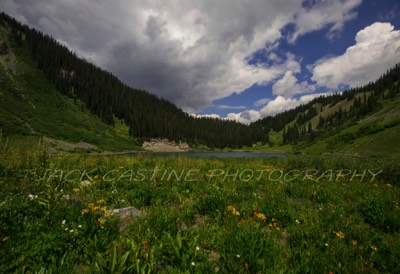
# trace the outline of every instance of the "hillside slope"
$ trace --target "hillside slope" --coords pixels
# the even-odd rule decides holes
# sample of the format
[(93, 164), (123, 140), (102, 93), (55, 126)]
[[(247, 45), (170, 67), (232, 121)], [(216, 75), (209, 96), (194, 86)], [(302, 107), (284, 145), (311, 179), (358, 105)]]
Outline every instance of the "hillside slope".
[(106, 125), (98, 116), (92, 114), (80, 100), (74, 100), (60, 93), (53, 84), (48, 81), (41, 71), (35, 68), (35, 64), (28, 58), (24, 50), (13, 47), (9, 34), (4, 28), (0, 26), (0, 45), (2, 49), (0, 53), (0, 130), (8, 136), (18, 135), (27, 136), (46, 136), (52, 139), (62, 140), (73, 143), (81, 143), (80, 147), (85, 150), (84, 142), (92, 144), (85, 147), (91, 150), (111, 150), (138, 149), (134, 138), (128, 136), (128, 128), (117, 121), (117, 126)]

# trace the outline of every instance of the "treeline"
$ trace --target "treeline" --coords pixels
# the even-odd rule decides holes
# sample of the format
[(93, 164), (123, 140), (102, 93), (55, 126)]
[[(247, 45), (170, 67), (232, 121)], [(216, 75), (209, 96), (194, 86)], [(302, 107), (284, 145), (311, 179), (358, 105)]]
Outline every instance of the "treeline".
[(245, 146), (251, 146), (254, 142), (261, 141), (268, 142), (268, 133), (257, 125), (246, 125), (233, 121), (211, 118), (196, 118), (187, 114), (170, 102), (144, 91), (129, 87), (112, 74), (97, 67), (85, 60), (77, 57), (74, 53), (51, 37), (21, 24), (4, 13), (0, 13), (0, 24), (11, 31), (15, 45), (25, 51), (50, 82), (54, 84), (60, 92), (78, 101), (82, 101), (91, 112), (99, 116), (108, 124), (114, 124), (114, 116), (124, 121), (129, 127), (129, 133), (142, 139), (155, 138), (166, 138), (176, 141), (185, 141), (193, 145), (203, 144), (209, 147), (222, 148), (239, 148)]
[[(14, 19), (1, 12), (0, 17), (0, 24), (11, 31), (15, 46), (25, 51), (50, 82), (54, 84), (60, 92), (78, 101), (82, 101), (89, 110), (103, 119), (108, 124), (114, 124), (114, 117), (124, 121), (129, 127), (129, 133), (141, 139), (158, 138), (165, 138), (176, 141), (185, 141), (192, 145), (204, 145), (217, 148), (238, 148), (255, 144), (256, 142), (269, 143), (268, 135), (271, 130), (278, 132), (282, 131), (284, 144), (294, 144), (306, 140), (311, 140), (330, 133), (343, 127), (348, 123), (354, 122), (378, 108), (380, 100), (393, 97), (400, 92), (400, 63), (390, 69), (377, 80), (362, 87), (353, 88), (343, 92), (317, 98), (306, 104), (283, 112), (271, 117), (266, 117), (247, 125), (232, 121), (213, 118), (196, 118), (186, 113), (170, 102), (147, 92), (129, 87), (112, 74), (97, 67), (85, 60), (77, 57), (74, 53), (51, 37), (21, 24)], [(344, 100), (352, 101), (351, 106), (345, 109), (339, 108), (334, 112), (324, 116), (321, 112), (325, 106), (333, 106)], [(317, 125), (312, 126), (311, 119), (319, 115)]]
[[(317, 136), (325, 135), (340, 129), (358, 120), (379, 108), (380, 100), (394, 98), (400, 91), (400, 65), (399, 63), (382, 75), (379, 79), (364, 86), (350, 89), (340, 94), (335, 94), (317, 98), (306, 105), (284, 113), (279, 114), (272, 119), (275, 122), (274, 126), (280, 126), (284, 123), (279, 121), (289, 122), (290, 124), (279, 129), (283, 131), (283, 144), (296, 144), (301, 141), (308, 140), (314, 140)], [(346, 109), (339, 107), (337, 110), (326, 115), (321, 114), (323, 107), (329, 105), (332, 107), (343, 100), (352, 101), (350, 107)], [(317, 126), (313, 127), (310, 120), (319, 114)], [(271, 119), (266, 119), (263, 123), (269, 123)], [(321, 106), (319, 111), (314, 106), (316, 105)]]

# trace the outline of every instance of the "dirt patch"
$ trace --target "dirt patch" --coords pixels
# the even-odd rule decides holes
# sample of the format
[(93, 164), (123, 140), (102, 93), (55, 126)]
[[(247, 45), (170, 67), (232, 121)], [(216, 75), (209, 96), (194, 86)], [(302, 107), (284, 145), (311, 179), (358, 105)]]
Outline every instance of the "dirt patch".
[(173, 141), (170, 141), (166, 139), (152, 139), (152, 140), (148, 142), (148, 141), (144, 142), (142, 146), (145, 150), (156, 152), (181, 152), (186, 151), (189, 149), (189, 145), (187, 143), (181, 142), (177, 143)]
[(43, 138), (43, 139), (45, 143), (49, 145), (49, 153), (52, 154), (59, 154), (75, 152), (80, 151), (86, 152), (93, 151), (99, 151), (99, 149), (97, 146), (81, 141), (78, 143), (71, 143), (63, 141), (53, 139), (46, 137)]

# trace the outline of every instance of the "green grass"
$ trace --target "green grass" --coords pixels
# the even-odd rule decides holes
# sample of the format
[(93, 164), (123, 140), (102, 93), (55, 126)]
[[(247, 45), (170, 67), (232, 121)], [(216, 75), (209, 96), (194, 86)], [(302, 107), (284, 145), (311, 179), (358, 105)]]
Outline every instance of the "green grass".
[[(331, 156), (298, 156), (279, 158), (233, 159), (135, 156), (65, 156), (49, 157), (42, 143), (5, 143), (4, 137), (0, 143), (0, 272), (20, 273), (42, 271), (61, 273), (309, 273), (398, 273), (400, 269), (400, 256), (399, 159), (379, 158), (362, 158)], [(128, 206), (140, 207), (146, 214), (144, 218), (106, 217), (104, 209), (120, 208)], [(360, 175), (367, 169), (365, 177), (335, 176), (349, 171)], [(93, 182), (90, 186), (80, 186), (81, 179)], [(374, 179), (369, 171), (379, 173)]]

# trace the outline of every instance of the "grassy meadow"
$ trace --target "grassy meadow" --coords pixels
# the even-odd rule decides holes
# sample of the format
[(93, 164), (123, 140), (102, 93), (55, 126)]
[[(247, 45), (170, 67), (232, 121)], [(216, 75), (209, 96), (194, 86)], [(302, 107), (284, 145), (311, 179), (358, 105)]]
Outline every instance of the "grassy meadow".
[[(333, 156), (293, 156), (277, 158), (232, 159), (174, 158), (142, 156), (49, 156), (43, 142), (14, 146), (2, 138), (0, 145), (0, 273), (253, 273), (400, 273), (400, 227), (399, 158), (356, 158)], [(142, 217), (116, 216), (109, 210), (132, 206), (144, 213)]]

